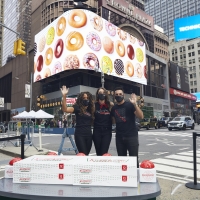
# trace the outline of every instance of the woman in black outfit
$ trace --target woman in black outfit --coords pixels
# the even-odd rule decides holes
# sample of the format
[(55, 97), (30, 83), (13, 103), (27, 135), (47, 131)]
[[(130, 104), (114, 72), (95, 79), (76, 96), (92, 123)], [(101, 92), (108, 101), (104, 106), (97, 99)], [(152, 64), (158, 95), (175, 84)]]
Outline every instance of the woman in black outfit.
[(91, 93), (87, 92), (81, 92), (78, 96), (76, 102), (73, 106), (74, 107), (67, 107), (66, 102), (66, 95), (68, 94), (69, 88), (66, 88), (66, 86), (62, 86), (61, 90), (62, 94), (62, 106), (63, 112), (70, 113), (75, 113), (76, 117), (76, 123), (75, 136), (75, 141), (77, 148), (80, 153), (85, 153), (83, 154), (88, 155), (91, 149), (92, 145), (92, 135), (91, 126), (94, 116), (94, 105)]
[(110, 112), (113, 105), (113, 103), (109, 101), (108, 93), (107, 92), (105, 88), (99, 88), (96, 93), (95, 113), (94, 114), (95, 117), (94, 122), (93, 139), (96, 151), (97, 156), (101, 156), (106, 153), (108, 152), (108, 151), (112, 136), (112, 122)]

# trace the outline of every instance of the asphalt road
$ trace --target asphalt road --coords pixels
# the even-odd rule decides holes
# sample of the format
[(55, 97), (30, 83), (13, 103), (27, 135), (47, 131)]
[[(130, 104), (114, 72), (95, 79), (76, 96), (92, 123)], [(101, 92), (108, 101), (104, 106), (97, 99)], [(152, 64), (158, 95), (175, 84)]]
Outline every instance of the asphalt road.
[[(193, 145), (192, 132), (196, 131), (200, 133), (200, 125), (196, 125), (194, 130), (188, 129), (184, 131), (173, 130), (175, 131), (169, 131), (165, 128), (157, 129), (152, 129), (148, 130), (142, 129), (139, 132), (139, 158), (140, 162), (144, 160), (151, 160), (155, 163), (157, 171), (157, 176), (164, 179), (173, 180), (186, 181), (193, 180)], [(60, 145), (62, 137), (61, 135), (43, 134), (42, 141), (42, 147), (50, 150), (57, 151)], [(4, 167), (9, 161), (12, 157), (4, 155), (0, 155), (0, 177), (4, 176)], [(198, 172), (197, 171), (198, 182), (200, 179), (200, 136), (197, 140), (197, 166)], [(109, 153), (113, 155), (113, 156), (117, 155), (115, 144), (115, 132), (113, 135), (109, 150)], [(69, 138), (65, 138), (64, 148), (68, 148), (72, 147)], [(38, 147), (38, 134), (35, 135), (33, 142)], [(95, 152), (94, 145), (93, 145), (90, 153), (90, 157), (96, 155)], [(63, 154), (71, 155), (75, 155), (74, 151), (63, 152)]]

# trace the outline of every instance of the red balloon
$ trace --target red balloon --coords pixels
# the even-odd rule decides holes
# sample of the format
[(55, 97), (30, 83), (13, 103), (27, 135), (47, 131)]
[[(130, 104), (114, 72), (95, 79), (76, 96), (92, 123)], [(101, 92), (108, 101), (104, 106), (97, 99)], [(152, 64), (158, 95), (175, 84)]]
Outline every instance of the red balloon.
[(155, 167), (153, 162), (152, 162), (148, 160), (145, 160), (141, 162), (140, 167), (146, 169), (151, 169)]
[(53, 156), (58, 154), (55, 152), (48, 152), (48, 154), (46, 155), (50, 155)]
[(83, 153), (79, 153), (77, 154), (75, 155), (77, 156), (87, 156)]
[(9, 165), (13, 166), (14, 163), (19, 161), (22, 160), (21, 158), (17, 157), (15, 159), (14, 157), (11, 161), (10, 159)]
[(103, 156), (112, 156), (112, 155), (108, 153), (104, 153), (106, 154), (103, 154)]

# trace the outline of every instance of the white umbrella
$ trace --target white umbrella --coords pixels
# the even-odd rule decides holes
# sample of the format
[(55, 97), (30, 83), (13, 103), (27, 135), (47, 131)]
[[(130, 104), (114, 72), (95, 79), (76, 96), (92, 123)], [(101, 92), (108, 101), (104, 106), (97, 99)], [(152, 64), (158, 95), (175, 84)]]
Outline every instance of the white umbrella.
[(26, 117), (28, 113), (27, 111), (22, 111), (24, 112), (20, 113), (12, 118), (16, 118), (14, 119), (18, 118), (26, 118)]
[(38, 110), (35, 114), (35, 118), (40, 119), (54, 118), (54, 116), (40, 109), (41, 110)]

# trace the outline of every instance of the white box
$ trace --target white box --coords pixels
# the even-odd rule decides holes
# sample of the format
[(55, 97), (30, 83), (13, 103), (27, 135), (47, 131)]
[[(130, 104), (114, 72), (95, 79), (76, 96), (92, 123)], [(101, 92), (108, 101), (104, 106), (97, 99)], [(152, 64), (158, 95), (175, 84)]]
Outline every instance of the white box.
[(105, 175), (100, 175), (96, 174), (98, 175), (73, 175), (73, 185), (85, 185), (102, 186), (111, 186), (128, 187), (137, 187), (137, 176), (125, 175), (111, 175), (103, 176)]
[(137, 176), (137, 162), (136, 157), (119, 157), (115, 156), (109, 157), (105, 157), (94, 156), (90, 157), (81, 157), (80, 160), (79, 160), (74, 163), (73, 174), (79, 175), (77, 174), (99, 175), (103, 175), (107, 176), (112, 175), (128, 175)]
[(54, 172), (55, 173), (14, 173), (13, 176), (13, 183), (28, 183), (45, 184), (67, 184), (72, 185), (73, 183), (73, 175), (66, 174), (62, 173), (58, 173)]
[(47, 156), (41, 155), (43, 156), (36, 155), (38, 156), (33, 156), (15, 163), (14, 162), (13, 172), (16, 173), (59, 173), (72, 174), (73, 170), (73, 164), (77, 157), (73, 156)]
[(5, 178), (13, 178), (13, 166), (7, 165), (5, 167)]
[(156, 170), (155, 168), (151, 169), (148, 169), (140, 168), (140, 182), (156, 182)]

